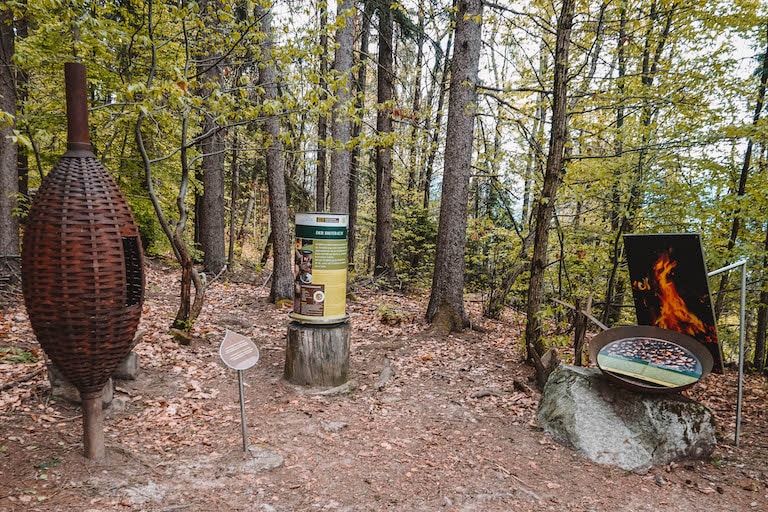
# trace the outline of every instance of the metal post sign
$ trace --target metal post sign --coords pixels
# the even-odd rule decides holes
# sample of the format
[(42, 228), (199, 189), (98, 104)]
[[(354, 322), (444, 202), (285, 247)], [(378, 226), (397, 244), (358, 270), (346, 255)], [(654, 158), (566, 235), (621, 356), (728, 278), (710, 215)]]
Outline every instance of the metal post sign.
[(226, 333), (219, 349), (219, 354), (223, 362), (229, 367), (238, 371), (238, 378), (240, 402), (243, 444), (243, 452), (248, 453), (247, 427), (244, 392), (243, 371), (252, 367), (259, 361), (260, 354), (257, 346), (251, 339), (238, 333), (226, 329)]
[(238, 333), (226, 329), (226, 333), (219, 349), (219, 354), (223, 362), (232, 369), (242, 371), (250, 368), (256, 364), (259, 360), (260, 354), (257, 346), (251, 339)]

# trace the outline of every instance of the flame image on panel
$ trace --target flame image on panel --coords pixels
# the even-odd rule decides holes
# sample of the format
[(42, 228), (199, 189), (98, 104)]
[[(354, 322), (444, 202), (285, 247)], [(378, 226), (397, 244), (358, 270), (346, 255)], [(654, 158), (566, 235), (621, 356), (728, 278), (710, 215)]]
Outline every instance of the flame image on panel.
[(624, 240), (638, 323), (681, 333), (694, 338), (710, 352), (713, 360), (713, 372), (722, 372), (722, 356), (710, 297), (707, 272), (698, 234), (678, 234), (625, 235)]
[(53, 363), (81, 394), (83, 410), (84, 451), (86, 458), (97, 459), (104, 456), (103, 414), (101, 403), (101, 391), (116, 368), (129, 353), (140, 318), (144, 296), (143, 252), (138, 230), (127, 202), (115, 182), (93, 153), (88, 130), (87, 88), (85, 67), (78, 63), (67, 63), (65, 67), (68, 131), (68, 150), (45, 177), (33, 201), (23, 236), (22, 259), (22, 284), (25, 304), (33, 330), (42, 348)]
[(702, 334), (709, 338), (711, 334), (701, 319), (691, 312), (677, 290), (675, 283), (672, 279), (672, 274), (678, 263), (671, 259), (668, 251), (662, 251), (653, 268), (655, 279), (657, 283), (656, 291), (660, 305), (658, 317), (654, 323), (658, 327), (684, 333), (693, 336)]

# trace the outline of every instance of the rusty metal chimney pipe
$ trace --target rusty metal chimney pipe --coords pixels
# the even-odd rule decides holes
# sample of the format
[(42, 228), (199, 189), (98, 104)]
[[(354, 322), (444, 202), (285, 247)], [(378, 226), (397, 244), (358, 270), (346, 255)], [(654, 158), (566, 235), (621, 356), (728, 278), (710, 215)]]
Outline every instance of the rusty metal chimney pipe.
[(88, 109), (86, 68), (82, 63), (68, 62), (65, 66), (65, 79), (68, 137), (68, 142), (67, 146), (69, 150), (92, 152), (88, 123)]

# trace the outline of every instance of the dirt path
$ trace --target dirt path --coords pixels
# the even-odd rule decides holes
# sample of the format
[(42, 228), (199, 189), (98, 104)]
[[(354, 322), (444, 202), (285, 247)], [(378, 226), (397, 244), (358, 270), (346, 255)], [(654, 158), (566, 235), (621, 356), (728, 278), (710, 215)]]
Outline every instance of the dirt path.
[[(0, 393), (0, 510), (90, 511), (443, 511), (731, 511), (768, 510), (768, 387), (764, 379), (752, 377), (747, 383), (742, 443), (739, 449), (732, 447), (735, 375), (712, 376), (694, 389), (716, 413), (722, 441), (713, 460), (674, 464), (641, 475), (592, 464), (551, 441), (535, 424), (537, 397), (519, 353), (519, 324), (483, 321), (483, 332), (472, 330), (446, 338), (433, 338), (419, 319), (426, 299), (362, 292), (349, 309), (352, 319), (351, 375), (358, 387), (350, 394), (319, 397), (282, 380), (287, 312), (266, 303), (267, 290), (248, 284), (214, 283), (190, 347), (179, 346), (166, 331), (175, 311), (175, 274), (151, 270), (143, 320), (144, 340), (137, 347), (143, 369), (137, 381), (117, 381), (115, 399), (106, 417), (107, 460), (97, 464), (81, 458), (81, 423), (77, 407), (51, 398), (43, 363), (1, 363), (0, 384), (35, 375)], [(261, 362), (245, 373), (250, 455), (243, 455), (236, 373), (223, 367), (216, 353), (226, 327), (252, 337), (261, 350)], [(0, 346), (16, 346), (35, 351), (37, 347), (20, 303), (14, 300), (0, 308)], [(374, 385), (385, 364), (390, 364), (395, 374), (380, 390)], [(381, 322), (382, 311), (406, 321), (394, 326)]]

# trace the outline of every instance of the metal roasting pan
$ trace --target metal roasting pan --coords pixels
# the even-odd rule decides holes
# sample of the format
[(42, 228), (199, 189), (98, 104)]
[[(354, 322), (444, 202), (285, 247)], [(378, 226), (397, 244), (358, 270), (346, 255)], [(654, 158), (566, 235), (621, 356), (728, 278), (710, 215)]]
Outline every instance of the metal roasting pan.
[(693, 386), (697, 381), (681, 386), (670, 387), (634, 378), (605, 370), (598, 363), (598, 354), (602, 348), (612, 342), (625, 339), (640, 338), (646, 338), (657, 339), (673, 343), (685, 349), (695, 356), (701, 364), (702, 368), (701, 380), (712, 371), (713, 363), (712, 356), (704, 345), (694, 338), (682, 333), (653, 326), (620, 326), (603, 331), (591, 339), (589, 343), (589, 352), (590, 358), (610, 380), (633, 391), (657, 393), (675, 393)]

